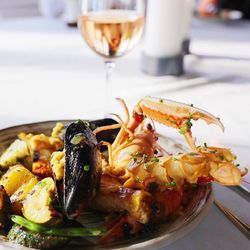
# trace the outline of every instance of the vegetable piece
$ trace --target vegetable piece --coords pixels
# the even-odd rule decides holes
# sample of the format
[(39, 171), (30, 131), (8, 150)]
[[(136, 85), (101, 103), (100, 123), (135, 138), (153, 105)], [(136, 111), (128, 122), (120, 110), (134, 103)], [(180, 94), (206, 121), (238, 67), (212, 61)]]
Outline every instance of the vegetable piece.
[(57, 212), (55, 210), (52, 205), (56, 203), (56, 189), (54, 181), (51, 177), (47, 177), (36, 184), (30, 192), (26, 197), (23, 202), (23, 206), (22, 210), (24, 217), (31, 221), (42, 224), (47, 223), (51, 224), (57, 223), (61, 221), (61, 215)]
[(33, 232), (42, 233), (46, 235), (56, 236), (75, 237), (99, 236), (103, 235), (106, 231), (105, 228), (101, 227), (97, 228), (85, 228), (81, 227), (77, 228), (70, 228), (72, 227), (66, 228), (56, 228), (43, 226), (30, 221), (20, 216), (15, 215), (11, 215), (11, 220), (17, 224), (20, 225)]
[(35, 178), (32, 178), (29, 180), (17, 189), (14, 194), (10, 197), (10, 200), (12, 204), (12, 211), (13, 211), (17, 214), (21, 214), (21, 212), (23, 205), (22, 203), (24, 199), (25, 199), (28, 194), (32, 189), (38, 182), (39, 181)]
[(15, 224), (14, 224), (7, 236), (8, 239), (13, 242), (27, 247), (34, 248), (43, 249), (58, 248), (63, 246), (67, 244), (69, 240), (67, 237), (57, 236), (46, 235), (39, 233), (32, 232), (26, 229), (19, 225)]
[(50, 164), (51, 162), (52, 169), (56, 179), (58, 181), (62, 180), (64, 175), (64, 163), (65, 165), (64, 151), (57, 151), (52, 154)]
[(9, 219), (10, 205), (10, 201), (8, 196), (3, 186), (1, 184), (0, 189), (0, 229), (6, 229), (6, 228), (9, 224)]
[(17, 139), (7, 148), (0, 158), (0, 165), (2, 169), (8, 169), (9, 167), (14, 165), (18, 163), (26, 163), (27, 167), (30, 167), (32, 162), (32, 157), (29, 148), (28, 144), (25, 141)]
[(18, 190), (22, 185), (30, 180), (31, 179), (36, 177), (27, 169), (22, 165), (20, 164), (18, 164), (14, 166), (9, 168), (9, 170), (1, 177), (0, 181), (0, 185), (3, 185), (6, 192), (7, 192), (8, 196), (10, 196)]

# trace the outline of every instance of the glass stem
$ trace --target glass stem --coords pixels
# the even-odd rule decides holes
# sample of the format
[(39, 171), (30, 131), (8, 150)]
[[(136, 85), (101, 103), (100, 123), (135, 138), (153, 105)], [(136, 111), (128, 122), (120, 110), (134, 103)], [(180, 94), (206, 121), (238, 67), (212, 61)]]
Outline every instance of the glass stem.
[(106, 73), (106, 78), (105, 91), (104, 89), (105, 97), (104, 95), (105, 100), (104, 107), (105, 117), (106, 119), (109, 115), (110, 111), (109, 107), (110, 108), (109, 104), (111, 101), (111, 97), (112, 99), (110, 92), (111, 94), (111, 79), (115, 66), (115, 62), (113, 61), (105, 61)]

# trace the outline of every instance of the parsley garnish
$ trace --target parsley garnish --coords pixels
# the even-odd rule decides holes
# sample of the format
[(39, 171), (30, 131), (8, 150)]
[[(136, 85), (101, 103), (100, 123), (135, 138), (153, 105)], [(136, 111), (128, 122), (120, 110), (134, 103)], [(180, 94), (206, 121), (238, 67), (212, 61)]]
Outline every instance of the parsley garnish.
[(185, 123), (184, 126), (183, 124), (179, 130), (179, 133), (184, 135), (185, 134), (187, 133), (187, 127)]
[(216, 153), (218, 151), (216, 150), (210, 150), (210, 153)]
[(83, 170), (84, 168), (84, 171), (88, 172), (90, 170), (90, 166), (88, 165), (84, 165)]
[(189, 155), (194, 156), (199, 154), (195, 152), (190, 152)]
[(147, 170), (149, 168), (149, 164), (148, 163), (144, 163), (143, 167), (145, 167), (143, 168)]
[(172, 180), (171, 182), (167, 183), (166, 184), (167, 187), (176, 187), (176, 182)]

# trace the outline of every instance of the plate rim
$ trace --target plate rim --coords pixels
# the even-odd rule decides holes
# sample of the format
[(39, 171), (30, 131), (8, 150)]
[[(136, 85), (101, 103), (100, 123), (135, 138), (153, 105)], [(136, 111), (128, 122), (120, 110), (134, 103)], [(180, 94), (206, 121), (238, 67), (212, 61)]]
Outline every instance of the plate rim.
[[(112, 249), (116, 250), (120, 249), (120, 250), (131, 249), (152, 249), (153, 246), (158, 248), (165, 247), (171, 244), (188, 234), (197, 227), (206, 216), (210, 210), (213, 203), (214, 197), (212, 185), (211, 186), (211, 192), (209, 193), (208, 198), (200, 211), (194, 216), (192, 220), (189, 220), (183, 224), (184, 226), (178, 229), (178, 234), (172, 233), (174, 234), (168, 233), (164, 234), (153, 239), (146, 240), (142, 242), (136, 243), (129, 246), (125, 246), (117, 247), (116, 246), (108, 248), (98, 246), (94, 246), (87, 249)], [(50, 120), (38, 121), (29, 123), (19, 124), (12, 126), (7, 127), (0, 129), (0, 133), (3, 133), (9, 130), (17, 129), (20, 127), (24, 127), (40, 125), (45, 125), (49, 123), (53, 123), (62, 122), (67, 123), (76, 121), (77, 119), (59, 119), (55, 120)], [(3, 249), (17, 249), (19, 246), (19, 249), (33, 249), (16, 244), (10, 241), (4, 241), (0, 238), (0, 248), (2, 244), (5, 248)], [(10, 244), (8, 247), (5, 243)], [(1, 140), (0, 143), (1, 145)]]

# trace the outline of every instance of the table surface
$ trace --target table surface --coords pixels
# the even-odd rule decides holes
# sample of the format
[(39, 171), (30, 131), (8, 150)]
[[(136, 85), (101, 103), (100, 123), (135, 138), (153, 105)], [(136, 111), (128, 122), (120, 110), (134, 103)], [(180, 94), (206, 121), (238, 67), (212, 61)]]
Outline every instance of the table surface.
[[(102, 60), (95, 55), (84, 43), (77, 30), (68, 28), (59, 20), (48, 20), (41, 18), (28, 18), (24, 19), (0, 20), (0, 128), (29, 122), (67, 118), (75, 119), (82, 118), (96, 118), (103, 116), (104, 93), (104, 66)], [(194, 20), (191, 35), (192, 40), (191, 47), (192, 55), (186, 56), (185, 61), (186, 74), (180, 77), (155, 77), (144, 75), (140, 69), (140, 55), (143, 48), (142, 44), (125, 57), (118, 60), (116, 70), (112, 80), (110, 96), (114, 97), (118, 96), (124, 98), (131, 109), (143, 95), (152, 95), (194, 104), (220, 117), (226, 128), (224, 135), (215, 127), (206, 125), (202, 122), (197, 122), (193, 130), (198, 142), (206, 142), (212, 145), (228, 147), (232, 148), (239, 157), (241, 165), (249, 166), (250, 134), (250, 120), (249, 116), (250, 98), (250, 23), (244, 22), (209, 22)], [(208, 215), (195, 230), (166, 249), (190, 249), (194, 250), (203, 249), (249, 249), (249, 240), (213, 205)], [(219, 199), (233, 211), (237, 212), (249, 222), (249, 202), (230, 189), (214, 185), (215, 197)], [(159, 130), (169, 136), (177, 137), (179, 132), (159, 126)], [(111, 102), (112, 111), (122, 112), (116, 102)]]

